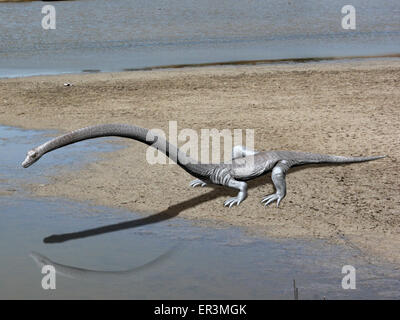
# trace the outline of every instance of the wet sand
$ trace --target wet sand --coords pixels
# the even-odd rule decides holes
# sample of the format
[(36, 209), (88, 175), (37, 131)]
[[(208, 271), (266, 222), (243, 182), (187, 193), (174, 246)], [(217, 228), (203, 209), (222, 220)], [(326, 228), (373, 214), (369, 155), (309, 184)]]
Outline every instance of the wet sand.
[(400, 184), (399, 179), (400, 59), (372, 60), (346, 62), (193, 68), (129, 72), (47, 76), (0, 80), (0, 124), (33, 129), (57, 129), (62, 132), (90, 125), (104, 123), (129, 123), (150, 128), (168, 129), (168, 120), (178, 120), (178, 129), (189, 128), (197, 130), (204, 128), (231, 129), (238, 128), (255, 130), (255, 146), (257, 150), (284, 149), (343, 155), (389, 155), (385, 159), (366, 163), (341, 166), (308, 166), (289, 171), (287, 178), (288, 193), (280, 208), (261, 206), (260, 199), (274, 190), (269, 175), (249, 183), (249, 196), (240, 206), (229, 209), (223, 207), (224, 200), (237, 192), (228, 189), (211, 187), (191, 189), (188, 184), (192, 177), (175, 165), (148, 165), (145, 156), (147, 146), (134, 142), (121, 140), (128, 148), (106, 154), (103, 160), (86, 166), (79, 172), (62, 171), (45, 185), (32, 184), (26, 185), (35, 195), (64, 197), (109, 206), (121, 207), (147, 214), (163, 212), (172, 217), (176, 215), (208, 224), (241, 226), (254, 233), (287, 238), (321, 238), (348, 244), (360, 250), (371, 260), (384, 258), (391, 262), (400, 263)]

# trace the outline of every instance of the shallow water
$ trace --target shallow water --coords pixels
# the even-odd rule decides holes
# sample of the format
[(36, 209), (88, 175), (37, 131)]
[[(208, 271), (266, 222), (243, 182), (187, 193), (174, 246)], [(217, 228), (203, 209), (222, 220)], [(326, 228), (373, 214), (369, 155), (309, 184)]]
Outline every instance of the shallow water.
[[(189, 222), (179, 218), (166, 219), (157, 223), (150, 223), (145, 216), (123, 210), (97, 206), (60, 199), (44, 198), (34, 198), (23, 191), (23, 184), (46, 180), (48, 176), (57, 174), (57, 165), (76, 170), (75, 162), (85, 163), (96, 159), (98, 152), (109, 152), (116, 147), (99, 139), (67, 147), (70, 160), (64, 159), (67, 149), (61, 149), (47, 155), (31, 168), (23, 170), (19, 165), (28, 149), (48, 139), (54, 132), (29, 131), (8, 127), (0, 127), (0, 190), (15, 190), (9, 195), (0, 195), (0, 298), (35, 298), (42, 299), (75, 298), (189, 299), (193, 298), (204, 299), (266, 299), (293, 298), (292, 282), (295, 278), (301, 299), (374, 298), (399, 298), (400, 273), (394, 266), (387, 264), (370, 264), (357, 250), (342, 246), (332, 245), (320, 240), (278, 240), (248, 236), (237, 228), (217, 229), (194, 226)], [(67, 275), (57, 274), (55, 290), (42, 290), (41, 283), (43, 274), (30, 256), (31, 252), (38, 252), (67, 269)], [(357, 290), (343, 290), (341, 286), (342, 275), (341, 270), (344, 265), (353, 265), (356, 269)], [(70, 267), (78, 267), (86, 270), (115, 271), (110, 274), (95, 273), (88, 271), (70, 276)], [(125, 273), (118, 272), (139, 267), (167, 253), (168, 255), (142, 270)], [(64, 242), (51, 244), (52, 235), (64, 234)], [(97, 236), (92, 229), (106, 227)]]
[(350, 2), (356, 9), (356, 30), (344, 30), (341, 26), (343, 0), (274, 1), (270, 0), (228, 1), (191, 0), (154, 1), (133, 0), (81, 0), (70, 2), (52, 2), (56, 9), (56, 30), (44, 30), (41, 26), (41, 9), (45, 4), (41, 2), (0, 3), (0, 77), (12, 77), (39, 74), (49, 74), (87, 70), (116, 71), (152, 66), (224, 61), (339, 56), (378, 55), (400, 53), (400, 2), (396, 0), (354, 0)]

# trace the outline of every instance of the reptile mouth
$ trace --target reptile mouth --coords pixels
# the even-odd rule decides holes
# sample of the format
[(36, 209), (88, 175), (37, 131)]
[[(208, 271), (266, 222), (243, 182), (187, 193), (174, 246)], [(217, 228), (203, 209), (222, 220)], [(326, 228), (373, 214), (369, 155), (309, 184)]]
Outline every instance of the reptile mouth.
[(22, 163), (23, 164), (21, 164), (23, 168), (26, 168), (30, 166), (31, 164), (29, 161), (29, 159), (25, 159)]

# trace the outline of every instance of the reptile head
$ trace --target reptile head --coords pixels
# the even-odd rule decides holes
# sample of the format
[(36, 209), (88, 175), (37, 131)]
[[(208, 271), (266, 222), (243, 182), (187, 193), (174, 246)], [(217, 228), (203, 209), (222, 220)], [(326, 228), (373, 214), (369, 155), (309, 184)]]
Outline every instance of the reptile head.
[(30, 166), (34, 163), (39, 160), (42, 155), (38, 150), (34, 149), (33, 149), (29, 151), (28, 151), (25, 159), (22, 163), (22, 165), (25, 169), (26, 168)]

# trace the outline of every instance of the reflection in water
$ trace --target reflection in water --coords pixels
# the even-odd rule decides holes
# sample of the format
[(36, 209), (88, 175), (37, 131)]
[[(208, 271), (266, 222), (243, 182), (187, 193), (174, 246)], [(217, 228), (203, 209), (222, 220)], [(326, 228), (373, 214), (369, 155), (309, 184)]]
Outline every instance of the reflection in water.
[(31, 252), (29, 256), (33, 259), (40, 269), (44, 266), (49, 265), (54, 267), (57, 274), (70, 278), (82, 280), (88, 280), (101, 281), (119, 278), (126, 280), (142, 271), (146, 271), (155, 266), (163, 262), (171, 256), (177, 249), (178, 245), (176, 245), (171, 248), (165, 252), (153, 259), (143, 264), (133, 268), (127, 270), (111, 271), (94, 270), (61, 264), (51, 260), (45, 256), (39, 253), (35, 252)]

